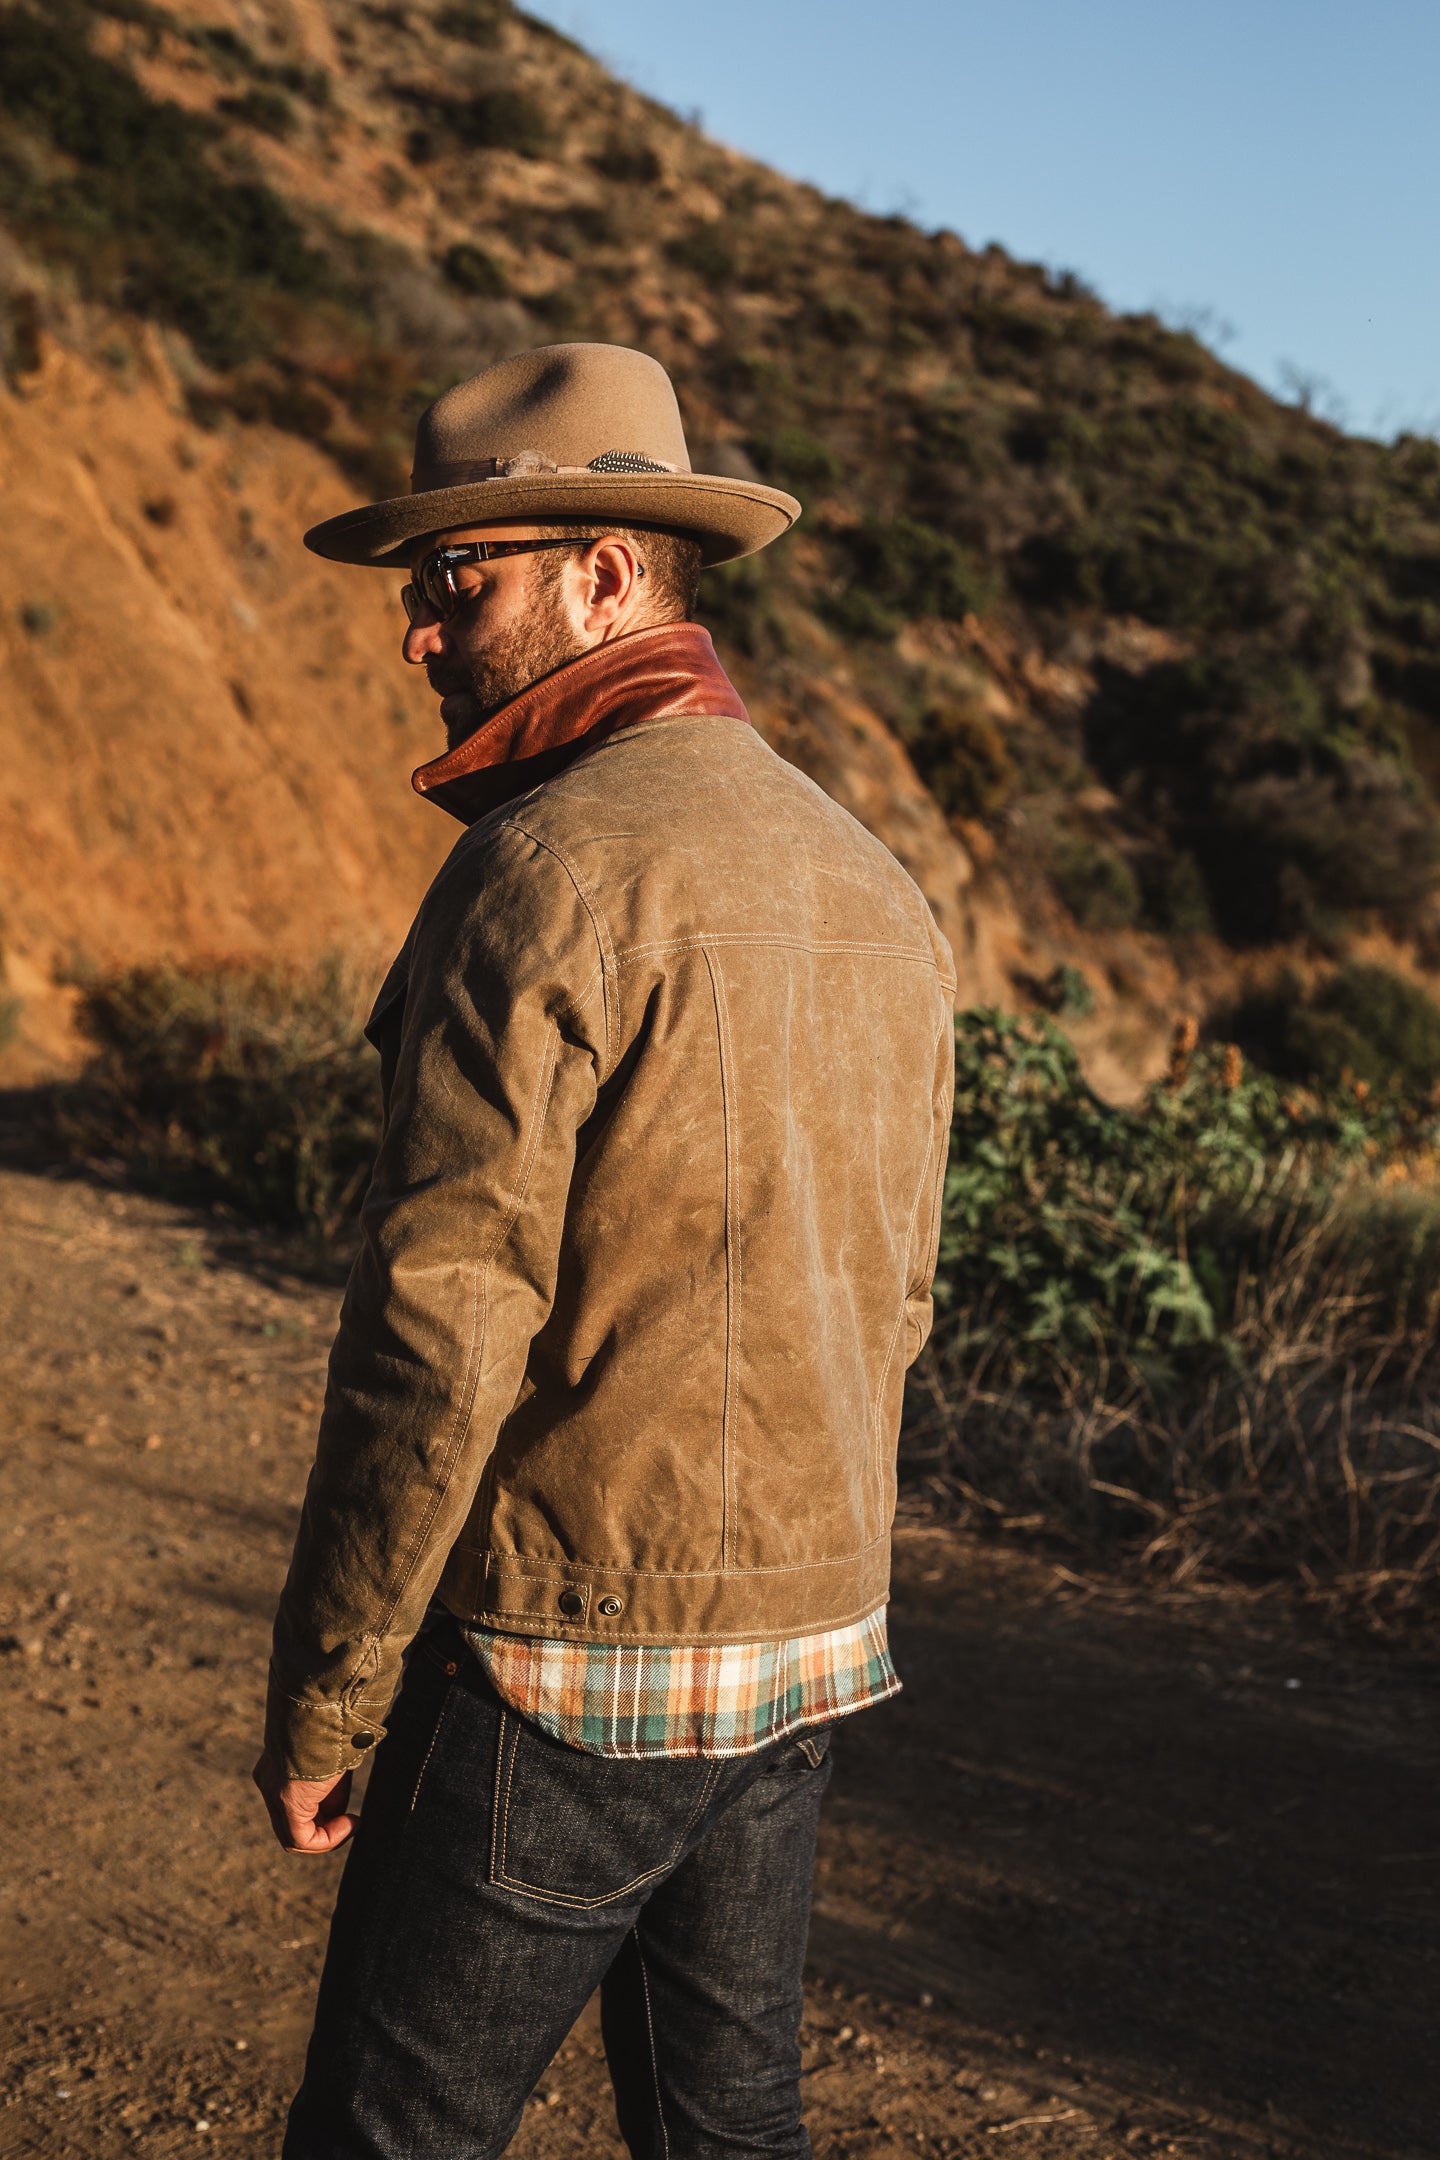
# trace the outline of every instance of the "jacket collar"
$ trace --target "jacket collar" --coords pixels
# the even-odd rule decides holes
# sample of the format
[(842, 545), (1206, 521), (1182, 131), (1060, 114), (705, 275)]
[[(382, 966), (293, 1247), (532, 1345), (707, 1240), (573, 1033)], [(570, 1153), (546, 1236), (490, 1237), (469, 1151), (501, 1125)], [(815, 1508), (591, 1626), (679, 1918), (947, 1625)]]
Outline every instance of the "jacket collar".
[(449, 753), (418, 768), (412, 776), (412, 788), (468, 825), (546, 778), (621, 727), (659, 718), (728, 717), (748, 723), (749, 714), (718, 661), (709, 632), (688, 621), (639, 631), (593, 649), (530, 686)]

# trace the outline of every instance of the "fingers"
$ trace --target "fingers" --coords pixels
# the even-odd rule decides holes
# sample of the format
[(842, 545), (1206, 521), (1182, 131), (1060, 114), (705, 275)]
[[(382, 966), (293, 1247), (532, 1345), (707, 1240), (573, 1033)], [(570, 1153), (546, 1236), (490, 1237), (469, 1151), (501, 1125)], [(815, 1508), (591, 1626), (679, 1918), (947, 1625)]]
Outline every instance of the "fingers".
[(289, 1836), (280, 1838), (287, 1852), (311, 1856), (322, 1856), (335, 1850), (348, 1839), (356, 1827), (358, 1819), (347, 1812), (337, 1814), (324, 1821), (312, 1820), (302, 1822), (290, 1817), (288, 1821)]
[(264, 1802), (274, 1834), (285, 1852), (301, 1855), (324, 1855), (334, 1851), (351, 1836), (359, 1819), (347, 1811), (352, 1775), (348, 1771), (328, 1780), (285, 1780), (268, 1751), (257, 1763), (251, 1776)]

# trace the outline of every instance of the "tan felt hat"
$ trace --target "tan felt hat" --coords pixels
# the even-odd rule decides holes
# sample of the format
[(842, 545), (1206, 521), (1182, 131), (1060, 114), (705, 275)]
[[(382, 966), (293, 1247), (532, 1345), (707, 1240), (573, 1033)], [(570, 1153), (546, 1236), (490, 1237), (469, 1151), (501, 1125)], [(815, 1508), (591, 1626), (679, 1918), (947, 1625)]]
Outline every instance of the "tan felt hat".
[(304, 535), (307, 548), (329, 559), (358, 565), (405, 566), (416, 538), (499, 519), (604, 521), (665, 527), (692, 534), (702, 545), (704, 562), (714, 564), (753, 553), (783, 534), (801, 513), (794, 497), (760, 483), (692, 472), (673, 386), (664, 369), (649, 355), (619, 346), (577, 343), (541, 348), (506, 359), (447, 391), (428, 408), (418, 423), (410, 494), (354, 509), (314, 527)]

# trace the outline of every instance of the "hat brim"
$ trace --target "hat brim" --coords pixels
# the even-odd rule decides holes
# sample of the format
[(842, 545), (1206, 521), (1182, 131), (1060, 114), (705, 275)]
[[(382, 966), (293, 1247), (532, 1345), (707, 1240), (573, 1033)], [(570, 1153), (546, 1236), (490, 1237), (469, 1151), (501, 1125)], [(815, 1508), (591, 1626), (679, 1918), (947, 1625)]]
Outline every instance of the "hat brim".
[(784, 534), (801, 514), (801, 504), (790, 495), (755, 482), (701, 474), (570, 475), (543, 473), (478, 481), (415, 493), (356, 508), (316, 525), (303, 536), (306, 548), (330, 560), (360, 566), (407, 567), (415, 540), (428, 535), (509, 518), (543, 522), (568, 518), (656, 526), (692, 534), (700, 543), (706, 566), (753, 554)]

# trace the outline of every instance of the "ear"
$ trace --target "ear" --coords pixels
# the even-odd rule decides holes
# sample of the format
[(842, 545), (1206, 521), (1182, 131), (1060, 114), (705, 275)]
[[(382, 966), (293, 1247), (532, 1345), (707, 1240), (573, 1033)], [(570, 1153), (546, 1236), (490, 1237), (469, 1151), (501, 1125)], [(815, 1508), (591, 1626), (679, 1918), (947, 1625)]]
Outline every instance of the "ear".
[(609, 634), (630, 623), (644, 608), (648, 599), (644, 567), (629, 540), (617, 535), (594, 540), (579, 559), (581, 589), (579, 599), (584, 628), (590, 633)]

